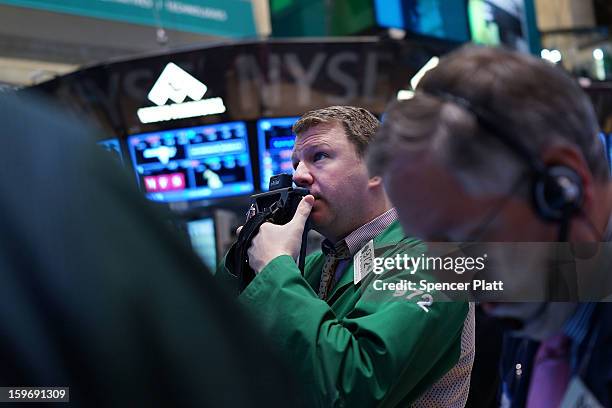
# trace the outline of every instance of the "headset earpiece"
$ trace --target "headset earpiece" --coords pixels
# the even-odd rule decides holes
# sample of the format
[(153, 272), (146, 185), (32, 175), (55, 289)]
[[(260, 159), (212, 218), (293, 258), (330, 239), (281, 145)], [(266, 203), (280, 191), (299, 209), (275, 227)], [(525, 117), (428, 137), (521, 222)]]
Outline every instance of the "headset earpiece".
[(569, 167), (560, 165), (547, 167), (541, 174), (537, 175), (533, 188), (533, 194), (534, 204), (538, 214), (546, 220), (559, 222), (578, 212), (581, 208), (584, 195), (582, 183), (580, 177), (574, 170)]

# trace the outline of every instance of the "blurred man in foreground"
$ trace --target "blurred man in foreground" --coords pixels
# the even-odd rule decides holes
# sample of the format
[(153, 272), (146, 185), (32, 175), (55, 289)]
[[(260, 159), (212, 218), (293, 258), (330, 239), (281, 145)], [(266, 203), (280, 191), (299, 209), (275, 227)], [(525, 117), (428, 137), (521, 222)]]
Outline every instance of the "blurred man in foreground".
[(0, 229), (2, 236), (0, 253), (0, 387), (69, 387), (70, 406), (120, 406), (287, 407), (297, 400), (288, 375), (244, 313), (218, 289), (213, 279), (186, 242), (179, 239), (158, 210), (145, 200), (110, 156), (93, 143), (92, 130), (35, 99), (0, 95), (2, 160), (0, 175)]
[[(598, 126), (591, 103), (573, 79), (552, 65), (529, 56), (497, 49), (466, 47), (449, 55), (421, 81), (413, 99), (396, 103), (389, 108), (378, 136), (369, 152), (368, 163), (372, 174), (382, 175), (391, 199), (398, 209), (400, 220), (410, 233), (427, 241), (531, 242), (564, 241), (575, 243), (610, 241), (611, 234), (612, 189), (609, 182), (609, 172), (598, 137)], [(564, 398), (574, 399), (591, 395), (604, 406), (610, 406), (612, 385), (611, 308), (607, 303), (543, 303), (488, 305), (493, 315), (516, 318), (522, 323), (521, 339), (507, 339), (502, 370), (502, 406), (557, 407)], [(526, 285), (536, 285), (541, 277), (534, 275)]]

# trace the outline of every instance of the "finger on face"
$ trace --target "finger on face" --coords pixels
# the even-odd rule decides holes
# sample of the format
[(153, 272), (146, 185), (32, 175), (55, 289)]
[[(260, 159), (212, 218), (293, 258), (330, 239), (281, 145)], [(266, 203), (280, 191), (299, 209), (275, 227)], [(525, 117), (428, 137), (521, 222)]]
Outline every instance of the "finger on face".
[(298, 206), (295, 214), (291, 222), (303, 225), (305, 224), (307, 219), (311, 212), (315, 201), (314, 196), (309, 194), (303, 198), (300, 202)]

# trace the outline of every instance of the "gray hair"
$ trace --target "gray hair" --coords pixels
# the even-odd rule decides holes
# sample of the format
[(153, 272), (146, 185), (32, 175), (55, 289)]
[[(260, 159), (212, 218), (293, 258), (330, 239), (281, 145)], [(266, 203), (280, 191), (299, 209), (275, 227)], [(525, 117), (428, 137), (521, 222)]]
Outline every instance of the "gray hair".
[(500, 49), (471, 46), (465, 46), (443, 58), (438, 67), (427, 73), (421, 82), (413, 99), (394, 103), (388, 109), (375, 141), (368, 149), (368, 166), (371, 174), (383, 174), (389, 162), (399, 154), (429, 150), (454, 171), (468, 191), (502, 192), (527, 169), (521, 158), (497, 137), (481, 127), (472, 113), (458, 104), (438, 96), (441, 92), (465, 99), (471, 104), (485, 110), (503, 126), (504, 133), (515, 138), (536, 157), (548, 145), (558, 143), (576, 146), (582, 153), (594, 177), (603, 180), (609, 178), (609, 170), (598, 135), (599, 130), (595, 113), (589, 99), (574, 80), (561, 70), (551, 64), (527, 55)]

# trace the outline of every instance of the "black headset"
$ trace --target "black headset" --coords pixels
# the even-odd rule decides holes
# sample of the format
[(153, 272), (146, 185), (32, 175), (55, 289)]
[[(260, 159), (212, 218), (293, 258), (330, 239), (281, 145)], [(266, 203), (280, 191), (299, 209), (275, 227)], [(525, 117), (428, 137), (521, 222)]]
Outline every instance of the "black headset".
[(455, 104), (472, 114), (476, 118), (478, 126), (494, 136), (528, 165), (532, 172), (532, 201), (537, 214), (543, 219), (547, 221), (560, 223), (561, 227), (560, 237), (567, 237), (567, 231), (569, 219), (581, 211), (584, 197), (584, 191), (581, 179), (575, 170), (565, 165), (556, 165), (550, 166), (546, 165), (524, 145), (514, 137), (502, 126), (498, 122), (502, 119), (489, 110), (476, 106), (466, 99), (443, 91), (431, 90), (424, 90), (424, 93)]

